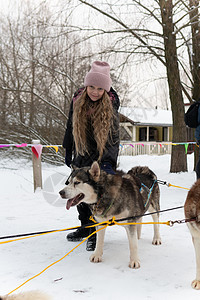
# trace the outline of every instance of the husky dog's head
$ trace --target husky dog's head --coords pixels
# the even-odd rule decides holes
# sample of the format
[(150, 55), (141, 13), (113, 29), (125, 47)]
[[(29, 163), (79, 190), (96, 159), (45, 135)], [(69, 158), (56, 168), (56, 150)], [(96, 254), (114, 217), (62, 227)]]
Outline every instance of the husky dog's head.
[(77, 205), (81, 202), (84, 202), (89, 204), (93, 204), (97, 202), (97, 189), (96, 187), (100, 177), (100, 168), (98, 163), (94, 162), (91, 167), (75, 168), (73, 170), (68, 180), (64, 189), (63, 189), (59, 192), (60, 196), (64, 199), (68, 199), (66, 206), (67, 209), (69, 210), (71, 206), (73, 206)]

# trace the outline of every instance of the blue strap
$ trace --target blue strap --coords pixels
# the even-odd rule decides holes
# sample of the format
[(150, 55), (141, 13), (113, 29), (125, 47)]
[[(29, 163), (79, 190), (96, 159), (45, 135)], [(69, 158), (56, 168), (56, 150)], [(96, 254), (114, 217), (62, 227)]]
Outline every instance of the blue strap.
[[(155, 180), (152, 185), (150, 189), (145, 185), (142, 183), (141, 182), (141, 187), (142, 186), (143, 186), (149, 190), (147, 200), (145, 204), (144, 205), (145, 209), (149, 201), (152, 191), (154, 186), (157, 181), (158, 180)], [(141, 192), (142, 188), (142, 187), (140, 189), (139, 191)]]

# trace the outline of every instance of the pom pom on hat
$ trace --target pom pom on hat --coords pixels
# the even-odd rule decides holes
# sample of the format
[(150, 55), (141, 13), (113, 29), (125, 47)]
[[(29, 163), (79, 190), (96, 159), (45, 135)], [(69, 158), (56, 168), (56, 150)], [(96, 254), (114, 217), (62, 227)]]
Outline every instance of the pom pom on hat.
[(108, 93), (110, 90), (112, 82), (110, 76), (110, 67), (108, 63), (106, 62), (96, 61), (92, 63), (91, 70), (89, 71), (85, 77), (84, 84), (85, 88), (87, 86), (96, 86), (106, 90)]

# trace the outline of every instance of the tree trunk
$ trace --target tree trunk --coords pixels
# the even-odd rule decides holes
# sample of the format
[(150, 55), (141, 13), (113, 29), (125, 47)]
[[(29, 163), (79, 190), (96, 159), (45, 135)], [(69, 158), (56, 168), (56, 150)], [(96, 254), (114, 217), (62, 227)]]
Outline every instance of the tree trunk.
[[(182, 142), (186, 141), (186, 127), (184, 121), (184, 106), (181, 85), (180, 77), (177, 59), (176, 38), (174, 31), (172, 6), (172, 0), (159, 0), (160, 5), (163, 28), (163, 33), (165, 52), (166, 66), (169, 89), (170, 100), (173, 118), (173, 142), (175, 143)], [(170, 172), (183, 172), (187, 171), (187, 157), (184, 145), (173, 145), (172, 148), (171, 163)]]
[(191, 69), (194, 85), (193, 83), (192, 92), (192, 96), (197, 102), (200, 97), (200, 33), (198, 9), (199, 4), (199, 0), (189, 0), (190, 9), (190, 13), (189, 13), (191, 25), (192, 39), (192, 53), (191, 57), (192, 65), (192, 71)]
[[(190, 11), (189, 14), (191, 24), (192, 40), (192, 48), (191, 55), (192, 69), (191, 71), (193, 79), (192, 96), (193, 99), (197, 101), (200, 99), (200, 34), (198, 8), (199, 4), (199, 0), (189, 0)], [(194, 164), (194, 170), (196, 169), (196, 165), (199, 158), (199, 148), (195, 147)]]

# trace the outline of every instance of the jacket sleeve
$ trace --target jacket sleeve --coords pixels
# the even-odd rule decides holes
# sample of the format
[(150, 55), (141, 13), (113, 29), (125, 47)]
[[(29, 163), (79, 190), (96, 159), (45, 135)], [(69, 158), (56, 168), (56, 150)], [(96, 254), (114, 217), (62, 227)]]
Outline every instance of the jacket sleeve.
[(73, 145), (74, 143), (73, 141), (72, 126), (73, 108), (73, 102), (72, 100), (70, 107), (68, 117), (66, 129), (64, 138), (63, 142), (63, 146), (66, 150), (66, 156), (69, 162), (70, 161), (72, 160)]
[(120, 100), (116, 91), (111, 87), (109, 94), (112, 100), (113, 108), (117, 111), (118, 111), (120, 104)]
[(111, 164), (114, 169), (115, 169), (117, 165), (117, 161), (119, 150), (120, 137), (119, 136), (119, 116), (118, 111), (120, 103), (119, 97), (118, 96), (116, 92), (111, 88), (111, 91), (110, 91), (114, 97), (113, 101), (112, 99), (114, 117), (113, 118), (113, 124), (112, 128), (108, 141), (107, 141), (103, 156), (102, 157), (101, 162), (102, 164), (107, 163)]
[(200, 143), (200, 105), (199, 104), (198, 111), (198, 124), (199, 124), (196, 128), (195, 131), (195, 138), (198, 144)]

